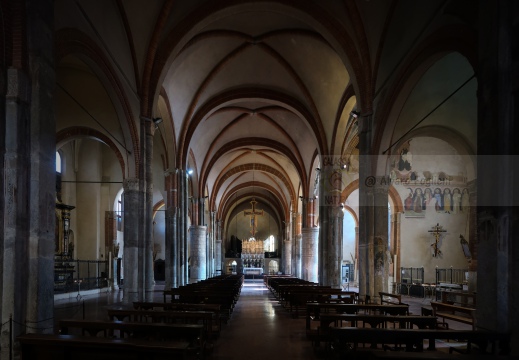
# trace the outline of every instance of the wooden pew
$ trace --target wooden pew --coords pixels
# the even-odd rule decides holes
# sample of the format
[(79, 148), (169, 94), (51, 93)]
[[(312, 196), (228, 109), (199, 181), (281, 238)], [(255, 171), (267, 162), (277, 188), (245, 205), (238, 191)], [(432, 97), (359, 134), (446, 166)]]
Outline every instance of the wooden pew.
[(220, 314), (226, 323), (230, 318), (237, 299), (235, 295), (227, 292), (217, 292), (206, 290), (207, 291), (178, 289), (163, 290), (165, 302), (168, 295), (171, 297), (171, 303), (177, 303), (184, 304), (188, 303), (193, 304), (211, 304), (220, 306)]
[(327, 313), (348, 314), (357, 314), (362, 313), (366, 314), (401, 315), (399, 316), (409, 315), (409, 304), (395, 305), (365, 304), (345, 304), (323, 303), (308, 303), (306, 311), (306, 329), (307, 331), (311, 330), (311, 321), (319, 321), (321, 314)]
[(134, 360), (147, 359), (151, 360), (182, 359), (194, 359), (197, 357), (190, 354), (188, 341), (172, 342), (162, 342), (146, 341), (138, 339), (116, 339), (96, 337), (86, 337), (71, 335), (41, 334), (26, 334), (16, 337), (20, 344), (21, 356), (22, 360), (76, 360), (88, 358), (100, 360)]
[(330, 328), (330, 335), (334, 344), (334, 349), (338, 350), (342, 349), (347, 351), (356, 350), (359, 344), (368, 344), (372, 349), (378, 345), (396, 345), (405, 344), (407, 351), (423, 351), (423, 343), (425, 339), (429, 340), (428, 350), (432, 351), (436, 350), (435, 341), (439, 339), (466, 341), (469, 354), (474, 343), (482, 353), (486, 353), (489, 345), (493, 354), (509, 355), (510, 349), (509, 344), (510, 338), (509, 334), (480, 330), (450, 330), (428, 329), (398, 329), (364, 328), (340, 327), (338, 328)]
[[(153, 310), (176, 311), (208, 311), (214, 313), (214, 322), (216, 325), (213, 330), (217, 332), (218, 335), (221, 331), (221, 325), (222, 317), (220, 309), (222, 305), (216, 304), (203, 304), (181, 303), (172, 303), (150, 302), (133, 302), (133, 306), (135, 310)], [(224, 321), (226, 321), (227, 317), (223, 317)]]
[(429, 316), (403, 315), (404, 316), (386, 315), (354, 314), (334, 314), (329, 313), (320, 315), (319, 327), (315, 330), (311, 330), (307, 337), (311, 339), (318, 346), (320, 341), (330, 341), (330, 328), (335, 327), (343, 327), (344, 322), (349, 323), (351, 327), (366, 327), (366, 323), (372, 328), (388, 328), (391, 324), (393, 328), (406, 329), (411, 329), (415, 328), (422, 329), (432, 329), (436, 328), (436, 318)]
[[(381, 304), (387, 303), (388, 304), (398, 305), (402, 304), (401, 298), (401, 294), (394, 294), (383, 292), (379, 292), (379, 293)], [(390, 299), (385, 299), (388, 298)]]
[(472, 293), (456, 291), (442, 291), (441, 294), (441, 302), (446, 304), (462, 306), (463, 307), (476, 308), (476, 294)]
[(205, 333), (203, 325), (189, 324), (153, 323), (126, 322), (120, 321), (83, 320), (70, 319), (64, 319), (59, 321), (58, 329), (61, 335), (75, 335), (111, 338), (124, 338), (143, 339), (151, 341), (187, 341), (192, 353), (203, 356), (206, 345)]
[(433, 316), (440, 318), (442, 318), (444, 322), (446, 318), (455, 321), (471, 325), (474, 331), (476, 328), (476, 309), (472, 308), (464, 307), (453, 305), (437, 302), (431, 302), (431, 306), (433, 311)]
[(213, 321), (213, 313), (205, 311), (164, 311), (142, 310), (128, 310), (108, 309), (107, 312), (109, 320), (114, 320), (136, 322), (151, 322), (155, 323), (159, 322), (174, 323), (195, 323), (195, 324), (199, 323), (204, 326), (205, 338), (209, 341), (213, 339), (214, 330)]

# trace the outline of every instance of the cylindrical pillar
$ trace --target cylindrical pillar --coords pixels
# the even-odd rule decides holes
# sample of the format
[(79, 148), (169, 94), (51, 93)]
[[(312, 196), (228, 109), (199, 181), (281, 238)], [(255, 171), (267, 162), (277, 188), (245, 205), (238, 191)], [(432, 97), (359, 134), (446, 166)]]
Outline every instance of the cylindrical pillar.
[(140, 211), (139, 202), (140, 188), (139, 179), (135, 178), (128, 178), (123, 181), (124, 194), (123, 192), (124, 206), (123, 214), (124, 220), (123, 276), (124, 282), (123, 287), (124, 291), (123, 302), (130, 305), (133, 301), (139, 301), (139, 289), (143, 289), (138, 280), (139, 265), (139, 233), (140, 223), (139, 219)]
[(319, 228), (303, 228), (302, 231), (302, 279), (313, 282), (318, 282), (318, 246)]
[(292, 248), (292, 243), (291, 241), (288, 237), (284, 242), (284, 256), (285, 262), (284, 260), (285, 265), (284, 274), (288, 275), (293, 273), (292, 272), (291, 268)]
[(206, 279), (206, 236), (207, 226), (191, 226), (190, 229), (190, 283), (194, 283)]

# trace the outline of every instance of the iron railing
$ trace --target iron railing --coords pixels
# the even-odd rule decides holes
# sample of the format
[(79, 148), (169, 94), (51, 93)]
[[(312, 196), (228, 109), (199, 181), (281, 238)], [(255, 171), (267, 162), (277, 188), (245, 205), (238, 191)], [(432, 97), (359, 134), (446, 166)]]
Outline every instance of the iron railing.
[(69, 259), (55, 259), (54, 272), (54, 293), (64, 293), (85, 290), (100, 289), (108, 286), (109, 265), (107, 260), (91, 260)]

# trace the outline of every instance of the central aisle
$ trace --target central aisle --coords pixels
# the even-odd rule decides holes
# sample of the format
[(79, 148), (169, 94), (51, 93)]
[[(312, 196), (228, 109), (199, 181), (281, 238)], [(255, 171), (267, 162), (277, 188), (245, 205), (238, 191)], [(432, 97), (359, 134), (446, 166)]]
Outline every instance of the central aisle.
[(267, 360), (290, 359), (317, 359), (310, 342), (306, 339), (305, 330), (305, 321), (304, 316), (297, 319), (291, 318), (289, 314), (277, 301), (263, 283), (263, 280), (245, 280), (240, 296), (228, 325), (222, 325), (221, 337), (215, 341), (214, 349), (209, 358), (219, 360)]

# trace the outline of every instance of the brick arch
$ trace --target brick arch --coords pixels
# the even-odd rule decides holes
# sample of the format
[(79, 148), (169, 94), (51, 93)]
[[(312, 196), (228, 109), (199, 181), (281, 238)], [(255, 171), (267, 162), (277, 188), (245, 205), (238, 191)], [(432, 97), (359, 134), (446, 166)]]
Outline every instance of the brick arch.
[(466, 58), (473, 69), (477, 69), (477, 61), (478, 57), (477, 48), (477, 36), (471, 29), (464, 25), (459, 25), (453, 24), (442, 27), (422, 41), (407, 58), (407, 60), (401, 65), (400, 70), (397, 74), (395, 84), (388, 92), (384, 102), (381, 104), (374, 123), (377, 124), (374, 136), (372, 154), (380, 154), (389, 143), (385, 144), (383, 149), (384, 134), (388, 129), (392, 130), (396, 123), (396, 116), (391, 120), (390, 115), (396, 113), (402, 109), (412, 89), (427, 71), (433, 63), (437, 61), (447, 54), (457, 52)]
[(294, 190), (291, 185), (289, 180), (278, 170), (272, 167), (262, 164), (258, 164), (250, 163), (237, 166), (230, 169), (226, 172), (219, 175), (215, 182), (215, 184), (209, 203), (210, 208), (215, 208), (216, 200), (216, 194), (218, 194), (219, 190), (223, 185), (224, 182), (231, 177), (239, 173), (255, 170), (268, 173), (273, 175), (281, 180), (281, 181), (290, 192), (290, 198), (292, 203), (294, 203), (296, 196)]
[(82, 138), (91, 138), (102, 142), (108, 146), (114, 153), (119, 161), (123, 177), (123, 181), (126, 177), (125, 166), (125, 162), (122, 154), (119, 149), (116, 145), (109, 137), (102, 133), (97, 130), (90, 128), (86, 127), (74, 126), (76, 127), (71, 127), (60, 130), (56, 135), (56, 144), (57, 148), (62, 147), (65, 143), (75, 139)]
[(283, 201), (283, 196), (274, 188), (268, 184), (255, 182), (254, 185), (258, 187), (266, 190), (271, 194), (276, 201), (272, 201), (272, 198), (268, 197), (263, 193), (257, 192), (248, 192), (238, 196), (234, 195), (240, 190), (252, 186), (252, 182), (248, 182), (237, 185), (228, 191), (220, 203), (222, 204), (218, 210), (217, 208), (216, 214), (217, 218), (222, 219), (228, 215), (233, 205), (239, 202), (243, 199), (252, 197), (265, 200), (265, 202), (269, 202), (279, 215), (287, 219), (290, 212), (289, 211), (287, 203)]
[(161, 208), (165, 206), (165, 203), (163, 199), (161, 200), (160, 200), (153, 206), (152, 215), (152, 219), (155, 219), (155, 217), (157, 213)]
[[(388, 191), (388, 197), (392, 200), (395, 210), (394, 212), (403, 212), (403, 203), (394, 186), (390, 185)], [(360, 180), (356, 179), (346, 186), (346, 188), (342, 191), (341, 196), (341, 201), (345, 201), (351, 194), (354, 190), (359, 189), (359, 181)]]
[(225, 154), (239, 148), (246, 146), (248, 147), (253, 146), (263, 146), (277, 151), (286, 156), (292, 163), (297, 170), (297, 172), (300, 177), (303, 184), (307, 183), (307, 179), (303, 169), (304, 165), (299, 157), (294, 156), (294, 155), (287, 146), (274, 140), (261, 138), (241, 138), (227, 143), (217, 150), (211, 159), (203, 166), (201, 177), (201, 187), (207, 186), (207, 179), (208, 175), (207, 170), (210, 170), (219, 158)]
[(139, 138), (130, 104), (121, 82), (107, 57), (104, 53), (92, 39), (82, 32), (76, 29), (67, 28), (56, 31), (55, 36), (55, 56), (57, 64), (63, 58), (68, 55), (80, 55), (85, 57), (93, 63), (96, 68), (91, 69), (95, 72), (97, 68), (103, 76), (98, 77), (104, 85), (103, 79), (111, 86), (106, 88), (109, 95), (112, 90), (120, 105), (131, 137), (132, 145), (132, 154), (135, 160), (135, 176), (138, 176), (138, 171), (140, 162), (139, 149)]

